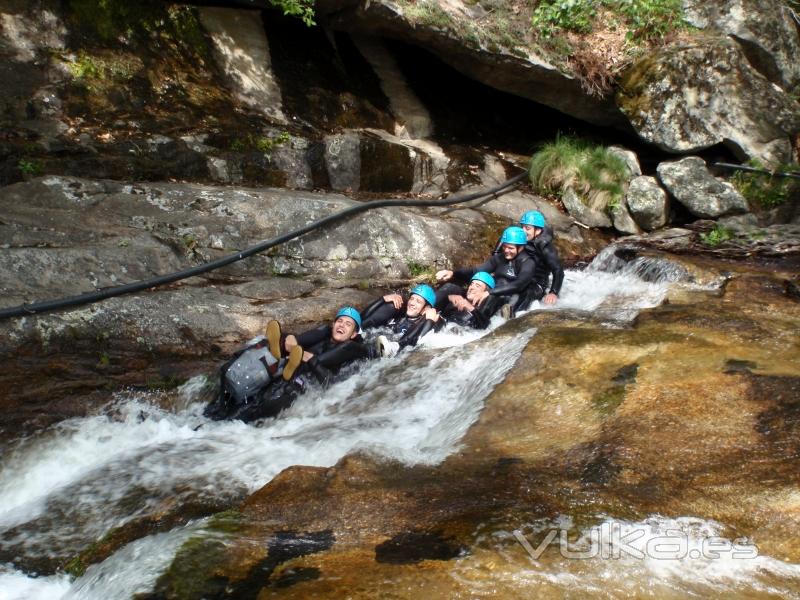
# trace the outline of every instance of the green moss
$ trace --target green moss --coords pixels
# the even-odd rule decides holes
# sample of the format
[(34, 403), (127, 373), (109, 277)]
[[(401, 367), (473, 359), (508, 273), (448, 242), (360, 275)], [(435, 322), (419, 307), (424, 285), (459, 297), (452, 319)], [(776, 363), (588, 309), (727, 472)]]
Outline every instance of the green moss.
[(214, 578), (214, 571), (225, 558), (225, 545), (222, 540), (203, 536), (195, 536), (186, 541), (178, 551), (169, 567), (158, 580), (154, 590), (166, 597), (176, 600), (186, 600), (204, 597), (215, 597), (223, 591), (227, 581)]
[(601, 415), (606, 416), (612, 414), (623, 401), (625, 396), (625, 385), (617, 385), (603, 391), (592, 399), (592, 405)]
[(213, 515), (209, 520), (206, 528), (212, 531), (228, 534), (234, 534), (240, 532), (242, 528), (243, 515), (238, 511), (234, 510), (228, 510)]
[(241, 138), (236, 138), (231, 141), (230, 145), (230, 149), (236, 152), (242, 152), (250, 150), (256, 150), (265, 154), (269, 154), (277, 147), (291, 141), (291, 137), (288, 132), (284, 131), (272, 138), (265, 136), (257, 136), (250, 133)]

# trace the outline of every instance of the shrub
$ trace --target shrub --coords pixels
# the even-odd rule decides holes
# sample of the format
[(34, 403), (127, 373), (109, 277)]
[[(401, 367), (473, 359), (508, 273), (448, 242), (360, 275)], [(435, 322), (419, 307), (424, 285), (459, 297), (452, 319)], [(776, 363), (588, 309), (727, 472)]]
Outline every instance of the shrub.
[(36, 161), (28, 160), (23, 158), (19, 160), (17, 166), (20, 171), (23, 175), (34, 176), (38, 175), (42, 172), (42, 168), (41, 164)]
[(720, 224), (716, 224), (714, 228), (709, 233), (701, 233), (700, 236), (702, 243), (710, 247), (715, 247), (726, 241), (730, 240), (733, 236), (733, 232)]
[(541, 192), (560, 193), (568, 187), (573, 188), (579, 195), (584, 203), (593, 208), (601, 210), (611, 209), (621, 202), (630, 174), (626, 165), (621, 158), (609, 152), (605, 147), (593, 145), (583, 140), (558, 135), (554, 142), (547, 144), (534, 154), (529, 164), (529, 177), (535, 188)]
[(532, 21), (533, 25), (544, 38), (549, 38), (562, 31), (571, 31), (579, 33), (588, 33), (592, 31), (594, 22), (598, 14), (598, 8), (605, 8), (620, 16), (629, 30), (628, 35), (629, 39), (646, 41), (663, 37), (669, 33), (685, 26), (681, 0), (543, 0), (536, 8)]
[[(755, 203), (764, 208), (772, 208), (783, 204), (791, 197), (800, 195), (800, 180), (787, 177), (775, 176), (770, 173), (758, 173), (742, 171), (737, 171), (732, 178), (732, 182), (736, 188), (751, 204)], [(800, 167), (796, 164), (782, 164), (774, 172), (791, 172), (800, 173)], [(764, 169), (763, 165), (757, 160), (751, 160), (748, 164), (754, 168)]]

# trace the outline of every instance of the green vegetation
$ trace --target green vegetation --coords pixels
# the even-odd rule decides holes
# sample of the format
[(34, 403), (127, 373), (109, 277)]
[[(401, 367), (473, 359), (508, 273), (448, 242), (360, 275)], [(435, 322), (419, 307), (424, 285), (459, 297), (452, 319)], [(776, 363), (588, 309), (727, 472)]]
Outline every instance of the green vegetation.
[(269, 0), (272, 5), (282, 10), (285, 15), (299, 17), (307, 26), (311, 26), (315, 25), (314, 16), (314, 0)]
[(681, 0), (544, 0), (537, 5), (532, 21), (534, 27), (545, 39), (567, 31), (586, 34), (593, 30), (597, 19), (603, 9), (609, 11), (621, 19), (622, 23), (627, 29), (629, 40), (643, 41), (661, 39), (669, 33), (685, 27), (683, 16)]
[(268, 154), (273, 151), (276, 147), (291, 141), (291, 136), (288, 132), (284, 131), (273, 138), (263, 136), (257, 136), (249, 134), (243, 138), (237, 138), (232, 141), (230, 145), (231, 150), (238, 152), (243, 152), (249, 150), (256, 150), (263, 153)]
[(77, 54), (74, 60), (67, 61), (67, 66), (74, 78), (85, 84), (88, 89), (96, 91), (100, 87), (127, 82), (131, 80), (142, 66), (141, 62), (136, 58), (124, 55), (108, 55), (104, 56), (96, 55), (91, 56), (82, 51)]
[(624, 385), (616, 385), (600, 393), (592, 399), (592, 406), (603, 416), (608, 416), (612, 414), (624, 400), (626, 389)]
[[(205, 52), (206, 45), (203, 28), (199, 21), (196, 8), (184, 5), (166, 3), (159, 0), (67, 0), (73, 22), (106, 43), (122, 38), (145, 38), (155, 33), (162, 33), (192, 48)], [(296, 16), (309, 26), (314, 25), (313, 0), (270, 0), (270, 4), (283, 11), (284, 15)]]
[(17, 168), (21, 171), (23, 175), (30, 176), (34, 176), (39, 175), (42, 171), (42, 167), (40, 163), (35, 161), (22, 158), (18, 161)]
[(433, 267), (412, 261), (408, 261), (407, 264), (410, 276), (415, 279), (433, 282), (435, 279), (435, 270)]
[(580, 139), (558, 136), (554, 142), (547, 144), (534, 154), (529, 164), (529, 177), (534, 187), (540, 192), (560, 195), (566, 188), (571, 187), (581, 198), (585, 204), (599, 210), (610, 210), (621, 202), (630, 174), (625, 162), (602, 146), (597, 146)]
[[(765, 174), (739, 171), (732, 178), (732, 183), (741, 194), (752, 204), (754, 203), (764, 208), (772, 208), (785, 203), (792, 197), (800, 196), (800, 182), (796, 179)], [(791, 172), (800, 173), (800, 167), (796, 164), (782, 164), (773, 172)], [(766, 169), (764, 165), (756, 160), (750, 160), (747, 165), (760, 169)]]
[(140, 38), (147, 39), (151, 34), (162, 33), (192, 48), (200, 50), (205, 55), (206, 44), (203, 31), (195, 8), (183, 5), (172, 5), (156, 0), (140, 0), (133, 2), (122, 0), (67, 0), (72, 21), (85, 31), (104, 42), (111, 42), (124, 38), (129, 39)]
[(733, 237), (733, 232), (722, 225), (716, 224), (714, 228), (710, 232), (701, 234), (700, 237), (703, 244), (713, 248), (729, 240)]

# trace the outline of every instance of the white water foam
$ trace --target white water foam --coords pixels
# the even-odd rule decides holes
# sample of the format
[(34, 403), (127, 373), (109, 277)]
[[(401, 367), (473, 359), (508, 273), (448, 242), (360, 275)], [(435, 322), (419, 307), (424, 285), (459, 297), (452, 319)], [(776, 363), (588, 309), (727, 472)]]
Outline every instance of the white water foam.
[[(456, 449), (467, 428), (477, 419), (485, 397), (505, 376), (534, 332), (505, 336), (501, 330), (481, 340), (504, 321), (496, 316), (488, 331), (450, 331), (427, 337), (418, 349), (376, 362), (352, 377), (323, 391), (312, 387), (279, 417), (256, 427), (238, 422), (209, 422), (201, 416), (202, 404), (190, 401), (200, 384), (196, 379), (183, 388), (184, 399), (176, 413), (155, 406), (145, 393), (117, 393), (113, 408), (100, 415), (67, 421), (44, 433), (21, 442), (5, 459), (0, 475), (0, 531), (4, 543), (15, 546), (23, 554), (35, 556), (59, 549), (68, 556), (114, 527), (157, 510), (159, 503), (177, 497), (241, 497), (259, 488), (289, 465), (329, 466), (356, 449), (412, 464), (436, 464)], [(643, 307), (654, 306), (664, 298), (666, 283), (646, 283), (634, 276), (588, 271), (570, 271), (556, 309), (614, 307), (616, 318), (624, 318)], [(164, 569), (180, 540), (180, 530), (134, 541), (96, 568), (104, 575), (86, 583), (91, 571), (73, 585), (72, 595), (81, 590), (103, 598), (103, 580), (112, 581), (108, 564), (134, 562), (156, 553), (149, 544), (163, 545), (165, 554), (158, 562)], [(51, 590), (48, 597), (58, 598), (63, 579), (42, 578), (29, 580), (35, 595), (39, 583)], [(153, 568), (142, 581), (154, 582), (159, 569)], [(107, 597), (116, 597), (111, 585)]]
[[(751, 597), (754, 593), (778, 597), (800, 597), (800, 565), (759, 554), (758, 547), (746, 539), (726, 537), (727, 528), (719, 522), (688, 516), (670, 518), (656, 514), (639, 521), (634, 521), (604, 517), (598, 524), (577, 534), (569, 517), (526, 524), (514, 532), (502, 530), (480, 533), (477, 545), (489, 546), (507, 561), (496, 577), (508, 581), (509, 588), (518, 590), (539, 589), (543, 586), (568, 593), (597, 594), (608, 598), (651, 597), (699, 597), (739, 595)], [(492, 596), (497, 590), (474, 575), (481, 570), (467, 558), (463, 560), (454, 576), (473, 590), (476, 597)], [(547, 534), (553, 531), (567, 535), (565, 553), (559, 535), (545, 544)], [(519, 541), (520, 533), (534, 553), (541, 549), (541, 553), (532, 557)]]

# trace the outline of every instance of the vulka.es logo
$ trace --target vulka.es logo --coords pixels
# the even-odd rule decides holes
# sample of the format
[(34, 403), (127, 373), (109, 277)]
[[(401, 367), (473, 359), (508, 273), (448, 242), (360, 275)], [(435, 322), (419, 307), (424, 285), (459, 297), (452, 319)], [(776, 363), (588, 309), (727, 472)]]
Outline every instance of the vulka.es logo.
[(666, 560), (699, 559), (714, 560), (722, 558), (752, 559), (758, 556), (758, 547), (741, 537), (732, 541), (720, 536), (691, 537), (684, 530), (670, 529), (654, 534), (651, 527), (644, 525), (633, 525), (623, 528), (619, 523), (604, 522), (576, 540), (570, 542), (567, 529), (549, 529), (535, 547), (519, 529), (513, 531), (513, 535), (533, 560), (537, 561), (556, 540), (561, 557), (569, 559), (606, 559), (617, 560), (625, 558)]

